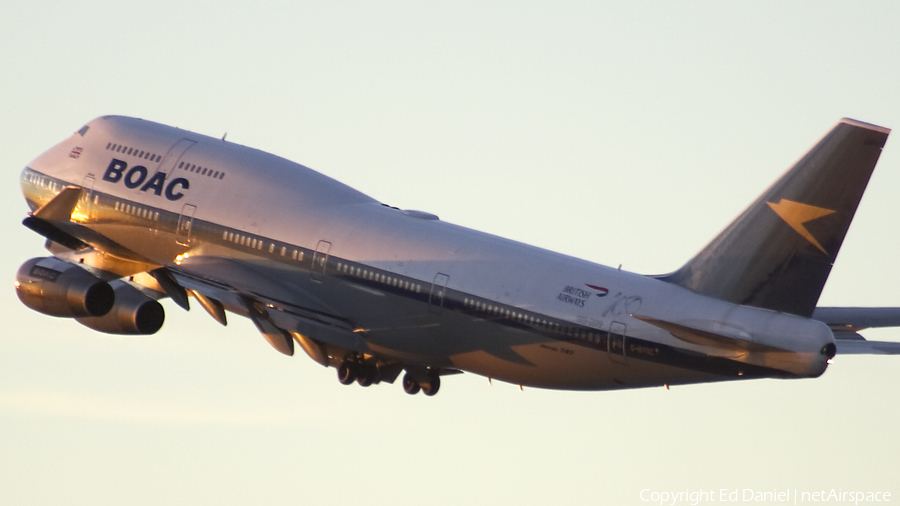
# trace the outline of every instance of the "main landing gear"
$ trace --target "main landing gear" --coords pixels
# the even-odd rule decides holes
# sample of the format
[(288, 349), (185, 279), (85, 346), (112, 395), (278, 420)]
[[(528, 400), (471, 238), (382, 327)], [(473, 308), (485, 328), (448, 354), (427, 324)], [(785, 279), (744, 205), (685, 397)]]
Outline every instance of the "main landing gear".
[(373, 364), (354, 358), (348, 358), (341, 363), (338, 367), (337, 372), (339, 382), (345, 385), (352, 384), (355, 380), (360, 386), (367, 387), (379, 381), (379, 377), (378, 368)]
[[(368, 360), (363, 356), (354, 354), (346, 357), (337, 367), (337, 374), (339, 382), (345, 385), (349, 385), (355, 382), (364, 387), (383, 381), (392, 383), (401, 370), (402, 364), (397, 364), (379, 367), (374, 360)], [(407, 369), (402, 381), (404, 391), (410, 394), (415, 394), (421, 391), (427, 396), (434, 396), (440, 388), (440, 377), (437, 371), (424, 368)]]
[(435, 372), (429, 372), (426, 379), (422, 380), (418, 380), (408, 371), (404, 376), (402, 381), (404, 390), (407, 393), (413, 395), (417, 393), (421, 390), (426, 396), (432, 396), (436, 394), (440, 387), (440, 378)]

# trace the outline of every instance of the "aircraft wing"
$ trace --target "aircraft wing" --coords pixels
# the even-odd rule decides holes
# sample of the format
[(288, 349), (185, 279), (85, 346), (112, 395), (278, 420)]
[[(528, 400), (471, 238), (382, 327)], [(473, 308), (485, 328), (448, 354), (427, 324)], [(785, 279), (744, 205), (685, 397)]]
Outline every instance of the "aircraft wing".
[(128, 262), (151, 265), (150, 261), (136, 252), (121, 245), (101, 234), (70, 219), (78, 203), (83, 197), (83, 188), (75, 186), (69, 186), (64, 189), (55, 197), (29, 216), (23, 220), (23, 225), (50, 240), (73, 250), (78, 250), (90, 247)]
[[(334, 309), (323, 305), (319, 299), (295, 287), (282, 287), (278, 280), (268, 279), (264, 270), (254, 268), (253, 264), (226, 258), (201, 256), (186, 259), (177, 270), (161, 267), (99, 233), (72, 220), (72, 215), (84, 194), (82, 187), (69, 186), (25, 219), (22, 224), (48, 239), (48, 244), (56, 243), (73, 252), (53, 251), (61, 259), (74, 263), (78, 262), (99, 268), (94, 272), (106, 278), (116, 279), (122, 276), (131, 276), (138, 286), (149, 289), (143, 292), (155, 299), (168, 294), (181, 308), (189, 309), (188, 294), (192, 295), (205, 310), (221, 324), (226, 325), (225, 309), (250, 318), (268, 342), (277, 350), (288, 355), (293, 355), (295, 339), (316, 362), (328, 365), (328, 357), (316, 341), (355, 351), (369, 351), (365, 341), (352, 331), (350, 324), (339, 317)], [(254, 292), (262, 284), (268, 288), (265, 295)], [(227, 281), (219, 279), (222, 272), (230, 273)], [(69, 258), (74, 254), (80, 259)]]
[[(354, 330), (353, 326), (334, 309), (300, 287), (285, 284), (283, 280), (275, 278), (267, 271), (256, 267), (253, 263), (224, 257), (200, 256), (185, 259), (172, 272), (179, 285), (190, 291), (201, 305), (218, 321), (224, 324), (224, 308), (251, 319), (269, 343), (277, 350), (287, 355), (293, 355), (293, 341), (297, 341), (314, 360), (321, 363), (327, 360), (326, 354), (314, 348), (318, 342), (344, 349), (362, 352), (369, 352), (367, 343)], [(265, 293), (257, 292), (262, 285), (266, 287)], [(222, 274), (227, 272), (227, 280)]]

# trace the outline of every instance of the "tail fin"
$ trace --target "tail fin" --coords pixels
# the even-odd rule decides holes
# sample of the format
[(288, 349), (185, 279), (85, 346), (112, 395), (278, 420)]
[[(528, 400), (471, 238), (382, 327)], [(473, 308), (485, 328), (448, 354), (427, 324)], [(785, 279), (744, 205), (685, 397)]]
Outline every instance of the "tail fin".
[(734, 303), (769, 309), (807, 317), (811, 316), (870, 177), (889, 134), (889, 129), (845, 118), (708, 245), (682, 268), (660, 278), (699, 293)]

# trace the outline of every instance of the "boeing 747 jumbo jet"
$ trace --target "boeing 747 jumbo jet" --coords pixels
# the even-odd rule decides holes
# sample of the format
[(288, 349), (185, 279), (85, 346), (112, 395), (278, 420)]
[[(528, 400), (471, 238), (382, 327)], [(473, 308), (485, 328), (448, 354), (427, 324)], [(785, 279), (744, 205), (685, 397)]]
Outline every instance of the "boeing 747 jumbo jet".
[(900, 308), (817, 308), (817, 301), (890, 130), (845, 118), (708, 245), (676, 272), (654, 276), (625, 272), (446, 223), (430, 213), (392, 208), (306, 167), (254, 149), (140, 119), (110, 116), (95, 119), (30, 163), (21, 174), (22, 190), (31, 212), (23, 224), (44, 237), (51, 256), (31, 259), (20, 267), (14, 286), (26, 306), (50, 316), (68, 317), (99, 332), (152, 335), (162, 327), (165, 313), (157, 300), (167, 297), (186, 310), (191, 299), (223, 326), (228, 313), (250, 318), (271, 347), (290, 356), (297, 345), (319, 365), (336, 368), (339, 382), (364, 386), (401, 379), (405, 392), (436, 394), (442, 376), (466, 371), (520, 385), (557, 389), (604, 390), (758, 378), (803, 378), (820, 376), (836, 353), (900, 354), (900, 343), (866, 341), (857, 331), (869, 327), (900, 326)]

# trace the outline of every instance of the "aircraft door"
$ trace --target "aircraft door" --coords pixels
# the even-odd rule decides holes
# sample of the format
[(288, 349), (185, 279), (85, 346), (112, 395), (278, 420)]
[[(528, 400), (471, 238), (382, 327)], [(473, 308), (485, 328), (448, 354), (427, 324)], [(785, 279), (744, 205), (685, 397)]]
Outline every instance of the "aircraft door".
[(187, 246), (190, 244), (192, 235), (191, 233), (193, 217), (197, 207), (186, 203), (183, 207), (176, 226), (176, 243), (183, 246)]
[(313, 255), (310, 276), (313, 281), (320, 282), (324, 279), (326, 264), (331, 245), (329, 241), (320, 240)]
[(171, 147), (164, 157), (159, 166), (158, 171), (167, 174), (171, 173), (183, 154), (191, 147), (197, 143), (188, 139), (182, 139)]
[(626, 357), (626, 326), (619, 322), (611, 322), (608, 336), (608, 355), (612, 363), (627, 364)]
[(442, 312), (442, 308), (447, 285), (449, 280), (449, 276), (442, 273), (437, 273), (434, 279), (429, 297), (429, 310), (433, 313), (439, 314)]

